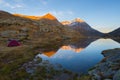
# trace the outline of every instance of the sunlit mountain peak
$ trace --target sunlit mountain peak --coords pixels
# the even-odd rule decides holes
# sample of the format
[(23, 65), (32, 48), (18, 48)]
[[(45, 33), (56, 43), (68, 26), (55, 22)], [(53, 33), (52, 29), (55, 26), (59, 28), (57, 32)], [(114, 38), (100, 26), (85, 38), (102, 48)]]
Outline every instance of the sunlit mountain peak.
[(85, 22), (85, 21), (79, 18), (75, 18), (72, 22)]
[(27, 18), (35, 20), (43, 19), (56, 20), (57, 20), (55, 16), (54, 16), (50, 13), (48, 13), (43, 16), (34, 16), (28, 15), (18, 14), (14, 14), (12, 15), (17, 16)]
[(64, 25), (69, 25), (73, 23), (80, 23), (85, 22), (85, 21), (79, 18), (75, 18), (74, 20), (70, 21), (62, 21), (61, 23)]
[(68, 25), (71, 24), (71, 21), (62, 21), (61, 23), (64, 25)]
[(50, 13), (46, 13), (48, 14), (45, 14), (42, 18), (53, 20), (57, 20), (55, 19), (57, 18)]

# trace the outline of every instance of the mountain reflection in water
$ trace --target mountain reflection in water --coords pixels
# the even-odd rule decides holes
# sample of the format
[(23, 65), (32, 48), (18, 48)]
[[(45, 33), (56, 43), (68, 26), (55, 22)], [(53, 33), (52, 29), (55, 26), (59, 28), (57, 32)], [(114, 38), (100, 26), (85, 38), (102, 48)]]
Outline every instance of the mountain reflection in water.
[(66, 42), (65, 41), (62, 47), (60, 46), (59, 45), (58, 49), (52, 50), (52, 51), (48, 49), (43, 51), (42, 53), (47, 56), (50, 57), (54, 55), (58, 50), (59, 48), (65, 50), (71, 50), (77, 53), (78, 53), (88, 46), (91, 42), (95, 41), (97, 39), (91, 39), (85, 38), (78, 41)]
[(49, 50), (41, 52), (44, 54), (39, 54), (40, 57), (44, 60), (48, 60), (50, 63), (55, 64), (59, 64), (63, 66), (63, 68), (67, 69), (73, 72), (81, 73), (81, 72), (85, 73), (89, 70), (88, 69), (92, 67), (97, 63), (103, 58), (103, 54), (102, 56), (101, 53), (103, 50), (115, 48), (120, 48), (120, 44), (116, 42), (111, 39), (97, 39), (99, 40), (93, 39), (82, 39), (76, 42), (64, 42), (63, 46), (59, 46), (59, 48), (54, 50), (50, 50), (49, 52)]
[(56, 52), (57, 51), (50, 51), (48, 52), (44, 52), (43, 54), (49, 57), (53, 56)]

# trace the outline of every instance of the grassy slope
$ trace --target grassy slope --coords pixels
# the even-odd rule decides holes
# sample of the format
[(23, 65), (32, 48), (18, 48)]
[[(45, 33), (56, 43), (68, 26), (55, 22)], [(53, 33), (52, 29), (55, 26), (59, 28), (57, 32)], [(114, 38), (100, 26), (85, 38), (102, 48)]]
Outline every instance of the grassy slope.
[[(67, 27), (61, 25), (57, 25), (57, 26), (53, 24), (54, 23), (49, 20), (43, 20), (37, 21), (24, 18), (13, 16), (11, 14), (7, 13), (3, 13), (1, 14), (6, 16), (1, 16), (0, 14), (0, 32), (4, 32), (5, 31), (10, 32), (8, 31), (12, 30), (17, 32), (15, 34), (7, 33), (8, 36), (6, 37), (0, 37), (0, 80), (24, 80), (27, 78), (28, 78), (32, 80), (34, 79), (31, 76), (30, 78), (30, 74), (28, 74), (22, 66), (23, 64), (30, 61), (34, 59), (35, 55), (39, 54), (38, 53), (37, 49), (42, 48), (47, 49), (48, 47), (51, 51), (54, 47), (54, 49), (58, 49), (62, 44), (60, 43), (64, 41), (63, 39), (68, 39), (72, 40), (80, 38), (82, 36), (77, 36), (80, 35), (76, 32), (72, 30), (67, 28)], [(7, 45), (7, 40), (11, 38), (19, 39), (21, 40), (22, 46), (16, 47), (6, 47)], [(34, 78), (37, 77), (37, 80), (41, 80), (48, 74), (43, 73), (41, 74), (33, 76)], [(29, 36), (25, 37), (27, 36), (18, 37), (19, 34), (23, 33), (23, 32)], [(42, 29), (42, 30), (46, 29), (47, 28), (53, 29), (46, 32), (45, 31), (41, 32), (40, 30)], [(23, 28), (27, 28), (29, 30), (24, 32)], [(44, 72), (45, 69), (43, 67), (42, 70)], [(59, 43), (60, 42), (59, 46), (57, 43)], [(41, 69), (40, 67), (39, 69)]]

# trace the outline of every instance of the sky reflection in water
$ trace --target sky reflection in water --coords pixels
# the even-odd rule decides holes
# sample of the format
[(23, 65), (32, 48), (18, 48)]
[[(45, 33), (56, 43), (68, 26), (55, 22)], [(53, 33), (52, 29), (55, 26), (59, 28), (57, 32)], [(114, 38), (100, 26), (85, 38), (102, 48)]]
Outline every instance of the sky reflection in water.
[(103, 50), (116, 48), (120, 48), (120, 44), (119, 43), (114, 41), (111, 39), (99, 39), (95, 41), (93, 40), (83, 40), (81, 43), (81, 41), (75, 44), (71, 44), (66, 46), (62, 46), (57, 52), (51, 51), (47, 53), (41, 54), (39, 54), (40, 58), (41, 56), (43, 60), (47, 60), (54, 64), (61, 64), (63, 67), (64, 68), (74, 72), (82, 73), (80, 72), (86, 73), (89, 68), (90, 68), (100, 61), (103, 57), (103, 55), (101, 55), (101, 53)]

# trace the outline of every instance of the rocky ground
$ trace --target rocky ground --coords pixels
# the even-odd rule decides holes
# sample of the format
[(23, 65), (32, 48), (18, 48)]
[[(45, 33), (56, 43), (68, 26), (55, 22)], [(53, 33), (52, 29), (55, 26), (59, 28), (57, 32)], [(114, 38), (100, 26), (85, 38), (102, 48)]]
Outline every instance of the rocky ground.
[(55, 50), (59, 49), (59, 47), (63, 45), (61, 40), (49, 39), (49, 40), (44, 38), (44, 39), (35, 40), (31, 41), (27, 40), (28, 41), (21, 41), (21, 46), (11, 47), (7, 47), (7, 40), (3, 38), (0, 38), (0, 80), (70, 80), (68, 79), (72, 80), (79, 79), (80, 77), (80, 76), (67, 70), (63, 69), (62, 68), (58, 70), (59, 69), (54, 69), (54, 66), (47, 61), (43, 61), (41, 60), (43, 59), (39, 58), (34, 57), (41, 52)]
[[(97, 80), (108, 79), (119, 80), (120, 78), (120, 54), (120, 49), (119, 49), (104, 51), (103, 54), (105, 57), (102, 62), (95, 66), (89, 73), (90, 75), (84, 75), (80, 76), (77, 74), (71, 73), (70, 71), (64, 70), (59, 70), (53, 69), (52, 65), (48, 63), (46, 64), (46, 62), (42, 62), (41, 58), (39, 58), (35, 61), (33, 60), (37, 54), (41, 51), (41, 52), (55, 50), (59, 49), (59, 47), (66, 43), (66, 41), (72, 42), (80, 39), (85, 37), (83, 36), (77, 32), (71, 29), (66, 26), (63, 26), (55, 17), (50, 14), (48, 14), (44, 16), (39, 20), (35, 20), (30, 18), (20, 17), (22, 16), (16, 16), (6, 12), (2, 11), (0, 11), (0, 80), (91, 80), (91, 76), (94, 78), (99, 79)], [(13, 47), (7, 47), (8, 41), (10, 39), (20, 40), (21, 46)], [(42, 66), (37, 63), (43, 64), (47, 65), (46, 66)], [(50, 68), (50, 71), (48, 71), (48, 68)], [(33, 73), (31, 73), (31, 70), (33, 70)], [(50, 20), (53, 19), (55, 20)], [(46, 18), (47, 16), (47, 20)]]
[[(36, 55), (40, 53), (40, 51), (42, 52), (46, 51), (57, 50), (61, 46), (68, 41), (70, 42), (74, 42), (70, 40), (64, 41), (66, 40), (57, 40), (53, 38), (49, 39), (47, 38), (35, 40), (29, 40), (21, 41), (21, 44), (23, 45), (16, 47), (7, 47), (7, 40), (3, 38), (0, 38), (0, 80), (116, 80), (120, 80), (120, 49), (118, 49), (106, 50), (102, 52), (105, 58), (88, 72), (91, 75), (79, 75), (71, 72), (67, 70), (65, 70), (61, 68), (58, 70), (54, 69), (54, 66), (47, 61), (42, 61), (41, 58), (37, 58), (37, 60), (34, 60)], [(59, 67), (61, 66), (59, 65), (58, 65)], [(41, 64), (38, 64), (39, 63)], [(92, 79), (91, 78), (92, 76)]]
[(92, 68), (90, 69), (89, 73), (92, 77), (92, 80), (120, 80), (120, 48), (115, 48), (117, 49), (106, 50), (102, 52), (103, 56), (105, 57), (102, 61)]

